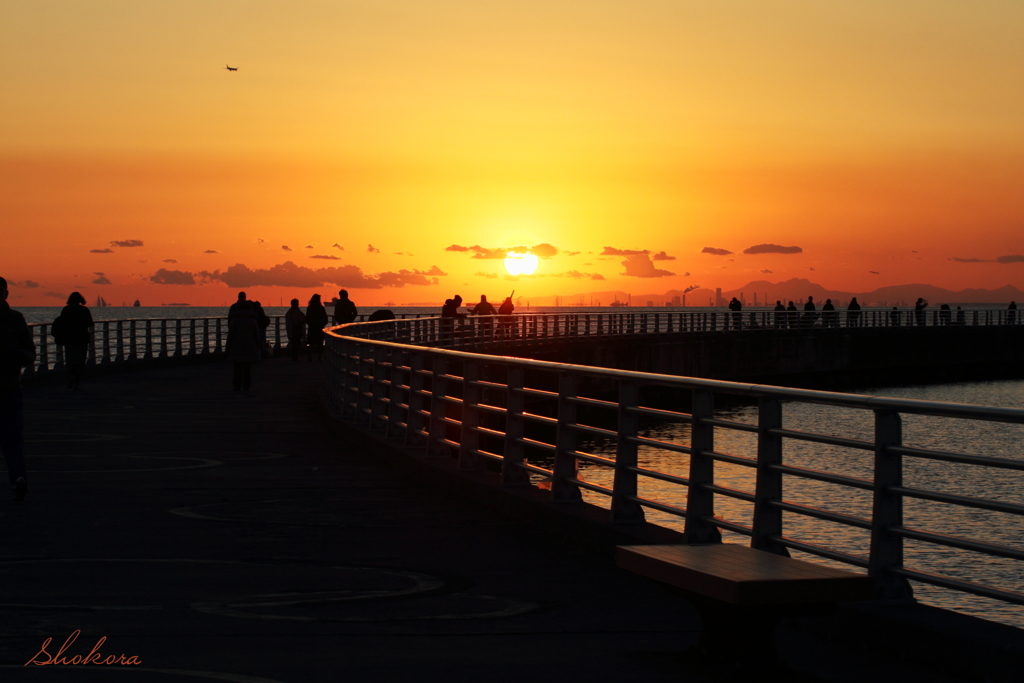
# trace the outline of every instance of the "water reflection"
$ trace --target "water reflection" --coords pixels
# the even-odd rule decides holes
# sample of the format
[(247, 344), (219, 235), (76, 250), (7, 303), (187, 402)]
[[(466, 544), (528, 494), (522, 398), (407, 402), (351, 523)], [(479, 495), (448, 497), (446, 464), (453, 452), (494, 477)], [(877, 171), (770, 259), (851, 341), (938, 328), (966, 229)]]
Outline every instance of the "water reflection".
[[(903, 442), (909, 446), (1023, 461), (1024, 425), (903, 415)], [(904, 456), (904, 486), (1024, 505), (1024, 473)], [(1017, 548), (1024, 536), (1024, 518), (1009, 514), (908, 498), (904, 505), (904, 525), (911, 528)], [(1007, 590), (1024, 591), (1024, 563), (910, 540), (905, 542), (905, 566), (910, 569), (972, 581)], [(858, 393), (892, 397), (1024, 408), (1024, 381), (1003, 381), (875, 389)], [(873, 439), (874, 417), (870, 411), (788, 402), (783, 407), (784, 428), (861, 440)], [(873, 468), (872, 451), (785, 439), (783, 449), (784, 464), (871, 481)], [(784, 476), (785, 501), (870, 520), (872, 503), (871, 492), (792, 476)], [(784, 511), (785, 536), (867, 559), (870, 540), (869, 531)], [(1024, 608), (984, 598), (914, 582), (915, 596), (922, 602), (1024, 627)], [(639, 466), (684, 477), (688, 475), (689, 456), (642, 444), (638, 452)], [(750, 458), (756, 454), (756, 434), (715, 427), (715, 451)], [(685, 509), (686, 499), (683, 487), (642, 477), (639, 496)], [(753, 493), (756, 471), (740, 465), (717, 462), (715, 478), (718, 485)], [(641, 436), (682, 445), (690, 444), (690, 425), (665, 422), (644, 427)], [(748, 526), (752, 523), (752, 504), (716, 494), (716, 516)], [(715, 411), (718, 418), (756, 425), (757, 407), (741, 406)], [(614, 459), (616, 447), (614, 439), (591, 439), (581, 442), (578, 450)], [(612, 471), (598, 465), (581, 461), (581, 473), (586, 480), (611, 487)], [(682, 530), (683, 518), (648, 508), (648, 521)], [(608, 498), (585, 490), (585, 500), (607, 507)], [(840, 563), (794, 551), (793, 556), (848, 568)], [(722, 536), (730, 542), (749, 543), (748, 537), (726, 531)]]

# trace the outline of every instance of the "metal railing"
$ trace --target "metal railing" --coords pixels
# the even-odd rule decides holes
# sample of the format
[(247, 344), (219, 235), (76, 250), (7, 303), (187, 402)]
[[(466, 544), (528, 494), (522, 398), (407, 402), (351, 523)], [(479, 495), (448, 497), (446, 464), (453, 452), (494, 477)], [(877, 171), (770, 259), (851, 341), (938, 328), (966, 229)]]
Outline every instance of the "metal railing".
[[(749, 537), (751, 546), (784, 555), (793, 550), (868, 570), (880, 598), (912, 597), (911, 580), (1023, 606), (1024, 550), (1018, 530), (1009, 543), (981, 540), (946, 522), (951, 516), (921, 506), (1000, 516), (988, 524), (1024, 530), (1024, 500), (988, 498), (958, 489), (955, 475), (926, 486), (905, 481), (909, 470), (953, 464), (982, 470), (988, 477), (1024, 470), (1020, 449), (1000, 457), (918, 444), (905, 438), (905, 419), (937, 418), (947, 426), (969, 422), (1024, 424), (1024, 410), (835, 393), (615, 370), (494, 355), (437, 347), (566, 335), (595, 336), (676, 331), (685, 324), (703, 324), (709, 318), (626, 313), (512, 317), (473, 322), (432, 319), (356, 324), (329, 329), (325, 389), (328, 404), (340, 418), (433, 457), (455, 457), (463, 470), (495, 469), (506, 486), (550, 486), (552, 504), (603, 499), (610, 522), (629, 524), (654, 516), (681, 520), (687, 543), (718, 541), (723, 532)], [(925, 558), (937, 549), (975, 552), (989, 564), (1010, 563), (995, 577), (962, 576), (932, 570)], [(864, 428), (846, 433), (830, 424), (794, 424), (784, 419), (783, 405), (852, 411)], [(714, 408), (740, 400), (752, 404), (748, 419), (731, 419)], [(834, 493), (829, 503), (797, 501), (806, 489), (823, 487)], [(864, 540), (835, 547), (823, 525)], [(650, 423), (680, 425), (679, 438), (668, 438), (651, 432)], [(825, 467), (815, 458), (821, 450), (835, 451), (839, 468)], [(905, 560), (908, 545), (926, 547)], [(641, 397), (675, 395), (674, 402)], [(811, 453), (809, 458), (791, 459), (796, 451)], [(586, 444), (611, 443), (603, 452)]]
[[(95, 321), (86, 357), (87, 366), (223, 354), (227, 340), (228, 322), (226, 317), (180, 318), (104, 320)], [(25, 377), (64, 369), (64, 349), (54, 341), (50, 331), (51, 323), (29, 324), (30, 333), (36, 345), (37, 356), (35, 365), (24, 369)], [(271, 316), (266, 339), (276, 353), (288, 344), (284, 316)], [(399, 319), (417, 317), (402, 315)], [(367, 317), (361, 314), (360, 320)]]

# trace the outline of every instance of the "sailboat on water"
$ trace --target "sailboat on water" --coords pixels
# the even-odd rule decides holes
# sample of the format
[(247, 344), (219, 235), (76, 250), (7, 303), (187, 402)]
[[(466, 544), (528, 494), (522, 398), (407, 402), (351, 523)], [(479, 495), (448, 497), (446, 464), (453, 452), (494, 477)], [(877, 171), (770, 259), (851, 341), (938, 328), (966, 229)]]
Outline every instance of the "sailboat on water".
[(108, 303), (102, 296), (98, 296), (97, 299), (95, 306), (98, 307), (106, 307), (110, 305)]

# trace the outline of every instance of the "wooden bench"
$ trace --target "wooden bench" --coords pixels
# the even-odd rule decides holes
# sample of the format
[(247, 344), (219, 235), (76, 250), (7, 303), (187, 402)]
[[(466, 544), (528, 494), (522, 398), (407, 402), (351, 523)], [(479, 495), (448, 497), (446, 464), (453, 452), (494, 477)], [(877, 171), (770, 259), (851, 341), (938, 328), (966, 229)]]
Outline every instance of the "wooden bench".
[(739, 667), (755, 667), (777, 663), (774, 641), (774, 628), (782, 616), (820, 611), (841, 602), (869, 599), (874, 596), (871, 577), (733, 544), (715, 544), (618, 546), (617, 566), (683, 590), (701, 614), (702, 626), (699, 651), (715, 659), (728, 659)]

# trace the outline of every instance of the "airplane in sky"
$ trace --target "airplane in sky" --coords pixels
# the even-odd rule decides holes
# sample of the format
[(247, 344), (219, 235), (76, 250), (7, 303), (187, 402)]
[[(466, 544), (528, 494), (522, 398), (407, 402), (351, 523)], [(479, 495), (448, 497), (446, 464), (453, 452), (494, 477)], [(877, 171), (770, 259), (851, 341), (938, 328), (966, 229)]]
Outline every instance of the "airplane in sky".
[(239, 69), (236, 67), (231, 67), (228, 65), (226, 65), (226, 69), (229, 71), (236, 71)]

